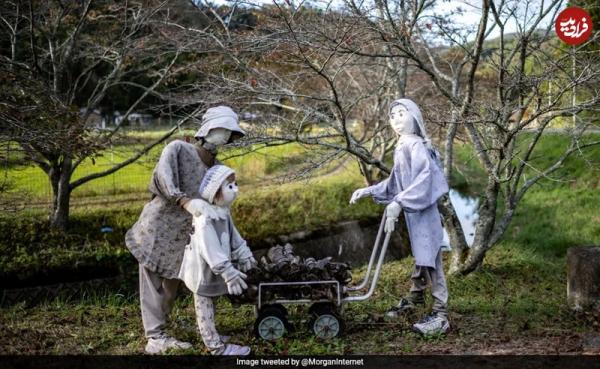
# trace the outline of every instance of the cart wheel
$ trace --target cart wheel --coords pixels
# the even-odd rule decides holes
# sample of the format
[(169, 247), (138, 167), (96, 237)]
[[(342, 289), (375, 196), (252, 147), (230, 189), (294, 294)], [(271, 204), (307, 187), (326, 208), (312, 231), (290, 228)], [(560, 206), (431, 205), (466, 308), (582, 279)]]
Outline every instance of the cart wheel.
[(261, 309), (258, 316), (255, 321), (254, 328), (254, 332), (256, 337), (271, 341), (281, 338), (286, 332), (291, 330), (291, 326), (287, 319), (287, 310), (281, 305), (267, 305), (262, 308)]
[(334, 305), (329, 303), (316, 303), (311, 306), (309, 313), (313, 316), (309, 322), (309, 327), (316, 337), (322, 339), (329, 339), (341, 336), (344, 329), (344, 324), (343, 320), (339, 315)]

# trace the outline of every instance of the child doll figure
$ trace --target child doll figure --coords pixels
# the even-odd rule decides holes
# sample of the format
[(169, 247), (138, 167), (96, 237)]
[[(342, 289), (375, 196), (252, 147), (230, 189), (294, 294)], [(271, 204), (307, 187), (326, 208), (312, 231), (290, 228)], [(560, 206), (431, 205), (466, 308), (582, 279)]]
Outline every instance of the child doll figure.
[[(223, 165), (216, 165), (207, 170), (200, 186), (200, 195), (214, 211), (202, 211), (200, 216), (195, 216), (193, 220), (194, 232), (185, 250), (183, 260), (178, 276), (194, 294), (195, 307), (198, 326), (204, 343), (212, 355), (249, 355), (250, 347), (224, 343), (229, 337), (220, 336), (216, 330), (213, 297), (229, 294), (240, 295), (247, 287), (244, 273), (255, 266), (256, 262), (248, 246), (235, 227), (230, 212), (230, 207), (237, 195), (238, 191), (234, 171)], [(238, 264), (238, 271), (232, 262)]]
[(432, 313), (413, 325), (413, 329), (422, 334), (445, 333), (449, 328), (447, 313), (448, 292), (443, 269), (441, 250), (443, 231), (437, 204), (438, 199), (448, 191), (448, 185), (442, 172), (436, 152), (432, 148), (425, 129), (421, 112), (417, 105), (409, 99), (399, 99), (392, 103), (390, 109), (390, 124), (399, 137), (394, 156), (394, 166), (389, 178), (375, 185), (356, 190), (352, 196), (350, 204), (363, 197), (370, 196), (378, 203), (387, 204), (385, 229), (387, 233), (393, 230), (399, 214), (403, 210), (406, 221), (413, 255), (415, 259), (415, 266), (411, 277), (412, 285), (409, 294), (400, 300), (398, 304), (385, 314), (389, 319), (414, 310), (416, 304), (424, 304), (424, 290), (430, 282), (434, 301)]

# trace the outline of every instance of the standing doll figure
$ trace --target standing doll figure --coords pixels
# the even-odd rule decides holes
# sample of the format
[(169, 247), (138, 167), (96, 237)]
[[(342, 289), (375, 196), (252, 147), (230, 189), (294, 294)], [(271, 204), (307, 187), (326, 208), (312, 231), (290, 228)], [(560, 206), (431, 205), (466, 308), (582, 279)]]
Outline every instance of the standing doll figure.
[(142, 322), (147, 343), (144, 352), (151, 354), (159, 354), (171, 349), (189, 349), (193, 346), (188, 342), (182, 341), (166, 333), (167, 319), (176, 297), (180, 281), (177, 277), (185, 249), (192, 231), (192, 218), (204, 212), (212, 210), (200, 196), (198, 190), (207, 170), (217, 162), (216, 157), (219, 147), (230, 143), (244, 136), (245, 132), (239, 127), (237, 114), (228, 106), (216, 106), (208, 109), (202, 117), (202, 124), (195, 135), (196, 143), (189, 143), (177, 139), (166, 145), (153, 172), (149, 187), (152, 198), (144, 207), (138, 220), (126, 234), (125, 244), (139, 263), (139, 291)]
[(376, 185), (355, 190), (349, 203), (353, 203), (362, 197), (371, 196), (375, 202), (388, 205), (385, 211), (386, 215), (385, 232), (392, 232), (400, 212), (404, 211), (412, 252), (415, 259), (415, 266), (411, 278), (412, 283), (410, 293), (400, 299), (398, 305), (390, 309), (385, 315), (389, 318), (395, 318), (402, 314), (413, 311), (418, 304), (424, 304), (424, 290), (431, 283), (431, 293), (434, 300), (432, 313), (413, 325), (414, 331), (424, 334), (445, 333), (449, 328), (447, 307), (448, 293), (443, 267), (441, 248), (443, 237), (443, 231), (437, 204), (438, 199), (448, 192), (448, 186), (439, 163), (436, 152), (432, 147), (425, 129), (420, 108), (410, 99), (400, 99), (393, 102), (390, 107), (390, 124), (399, 137), (394, 156), (394, 165), (390, 177)]
[(208, 170), (203, 179), (199, 191), (201, 198), (205, 200), (212, 211), (204, 211), (193, 219), (194, 231), (190, 242), (186, 247), (178, 276), (194, 294), (195, 307), (198, 326), (204, 343), (212, 355), (249, 355), (250, 347), (224, 343), (224, 336), (220, 336), (216, 330), (213, 297), (229, 294), (240, 295), (247, 287), (244, 273), (254, 267), (257, 263), (246, 243), (235, 227), (230, 212), (230, 207), (237, 196), (238, 191), (234, 170), (222, 165), (215, 165)]

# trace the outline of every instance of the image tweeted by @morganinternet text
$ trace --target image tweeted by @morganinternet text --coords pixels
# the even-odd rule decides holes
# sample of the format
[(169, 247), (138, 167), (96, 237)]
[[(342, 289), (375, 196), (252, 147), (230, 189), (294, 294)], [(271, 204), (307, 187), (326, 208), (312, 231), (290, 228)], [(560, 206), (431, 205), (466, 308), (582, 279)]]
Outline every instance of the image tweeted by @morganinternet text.
[(290, 366), (295, 367), (318, 366), (326, 367), (329, 366), (364, 366), (364, 359), (347, 359), (341, 358), (331, 359), (309, 358), (282, 358), (270, 359), (258, 358), (250, 359), (236, 358), (236, 365), (241, 366), (253, 367), (258, 366)]

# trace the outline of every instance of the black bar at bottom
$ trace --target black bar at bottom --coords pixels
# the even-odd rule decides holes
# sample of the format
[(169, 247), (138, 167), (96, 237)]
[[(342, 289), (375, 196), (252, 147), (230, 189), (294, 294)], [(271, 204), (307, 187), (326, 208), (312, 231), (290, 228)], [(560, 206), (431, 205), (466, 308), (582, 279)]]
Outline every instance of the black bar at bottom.
[(0, 356), (0, 369), (25, 369), (29, 368), (42, 369), (89, 369), (104, 368), (119, 369), (149, 369), (204, 368), (209, 369), (230, 368), (345, 368), (426, 369), (430, 368), (441, 369), (461, 369), (482, 368), (505, 369), (550, 369), (554, 368), (593, 369), (600, 369), (600, 356), (460, 356), (456, 355), (448, 356), (352, 356), (306, 356), (242, 357), (178, 356), (172, 356)]

